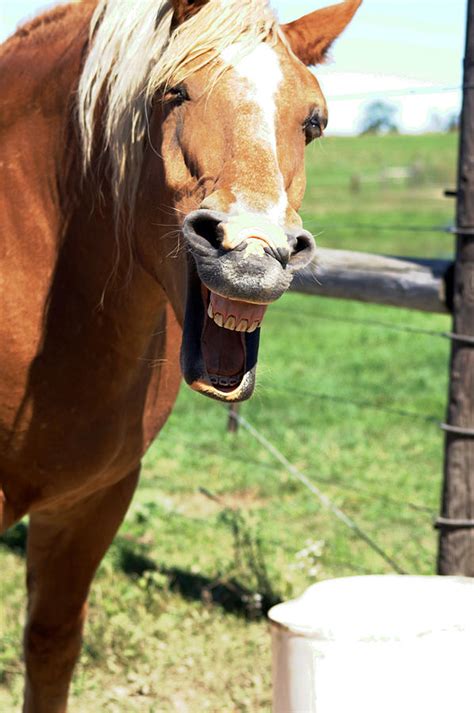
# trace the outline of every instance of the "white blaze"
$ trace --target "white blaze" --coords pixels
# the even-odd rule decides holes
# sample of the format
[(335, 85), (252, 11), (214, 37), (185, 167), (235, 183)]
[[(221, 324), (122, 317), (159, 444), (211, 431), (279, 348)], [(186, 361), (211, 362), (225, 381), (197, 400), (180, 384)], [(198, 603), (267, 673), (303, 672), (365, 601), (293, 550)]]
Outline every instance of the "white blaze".
[(276, 204), (269, 209), (267, 217), (277, 223), (283, 223), (288, 204), (283, 178), (279, 167), (277, 153), (276, 126), (277, 117), (276, 98), (278, 89), (283, 80), (279, 59), (275, 50), (269, 44), (261, 43), (252, 51), (242, 57), (239, 44), (230, 45), (221, 55), (224, 62), (231, 65), (238, 76), (246, 80), (245, 96), (256, 103), (256, 134), (264, 143), (268, 144), (274, 155), (280, 196)]

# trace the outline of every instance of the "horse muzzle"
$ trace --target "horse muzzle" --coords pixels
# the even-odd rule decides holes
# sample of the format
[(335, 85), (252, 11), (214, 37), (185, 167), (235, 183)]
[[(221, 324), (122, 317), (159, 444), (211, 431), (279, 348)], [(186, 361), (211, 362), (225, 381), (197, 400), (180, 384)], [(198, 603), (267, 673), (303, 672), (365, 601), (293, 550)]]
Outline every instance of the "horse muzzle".
[(262, 216), (247, 214), (232, 216), (208, 210), (198, 210), (188, 215), (184, 222), (183, 232), (189, 252), (188, 269), (188, 289), (181, 355), (181, 366), (185, 380), (193, 389), (218, 400), (234, 402), (248, 399), (254, 391), (257, 359), (261, 324), (268, 304), (279, 298), (290, 286), (294, 273), (306, 265), (314, 257), (315, 245), (312, 236), (300, 228), (293, 228), (285, 231)]

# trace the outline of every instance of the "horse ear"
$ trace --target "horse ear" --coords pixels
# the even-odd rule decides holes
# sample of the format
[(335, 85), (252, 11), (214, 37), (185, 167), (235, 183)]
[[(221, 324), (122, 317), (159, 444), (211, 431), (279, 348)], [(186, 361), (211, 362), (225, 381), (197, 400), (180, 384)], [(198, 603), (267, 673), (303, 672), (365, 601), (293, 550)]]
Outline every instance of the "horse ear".
[(202, 6), (206, 4), (210, 0), (172, 0), (172, 4), (174, 11), (173, 22), (173, 26), (177, 26), (193, 15), (197, 13)]
[(348, 24), (361, 4), (362, 0), (347, 0), (339, 4), (317, 10), (281, 27), (288, 40), (291, 47), (296, 56), (307, 66), (323, 62), (332, 43), (342, 32)]

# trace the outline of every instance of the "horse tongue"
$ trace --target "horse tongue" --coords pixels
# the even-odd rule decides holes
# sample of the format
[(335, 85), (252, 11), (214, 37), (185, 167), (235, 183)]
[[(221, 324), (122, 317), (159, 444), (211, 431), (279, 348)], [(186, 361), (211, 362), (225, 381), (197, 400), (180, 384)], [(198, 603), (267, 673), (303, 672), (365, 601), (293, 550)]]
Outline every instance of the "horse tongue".
[(245, 352), (244, 335), (237, 332), (222, 328), (218, 326), (211, 320), (207, 318), (201, 339), (202, 351), (208, 374), (217, 375), (223, 377), (231, 377), (243, 375), (245, 368), (246, 355)]
[[(224, 324), (229, 317), (233, 317), (235, 321), (235, 327), (240, 331), (244, 331), (260, 325), (268, 305), (262, 305), (232, 300), (221, 296), (211, 291), (210, 296), (210, 304), (213, 315), (221, 314)], [(237, 328), (241, 325), (241, 329)]]

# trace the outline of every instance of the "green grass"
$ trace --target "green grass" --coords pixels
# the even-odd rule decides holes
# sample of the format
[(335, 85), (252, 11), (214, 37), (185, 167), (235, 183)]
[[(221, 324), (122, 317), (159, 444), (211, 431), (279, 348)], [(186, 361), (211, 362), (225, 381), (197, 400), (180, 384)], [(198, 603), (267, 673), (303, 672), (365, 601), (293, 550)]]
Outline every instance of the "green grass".
[[(259, 617), (259, 605), (298, 594), (313, 581), (329, 577), (390, 571), (389, 565), (328, 512), (242, 428), (236, 437), (226, 433), (227, 410), (183, 388), (172, 416), (145, 459), (141, 484), (124, 526), (101, 567), (92, 592), (85, 646), (73, 685), (71, 710), (79, 713), (146, 711), (270, 711), (270, 648), (266, 621)], [(389, 329), (374, 323), (440, 332), (449, 328), (448, 317), (289, 294), (268, 311), (262, 335), (257, 392), (240, 412), (410, 573), (433, 574), (437, 542), (431, 523), (439, 504), (443, 439), (436, 423), (444, 417), (447, 377), (448, 342), (441, 337)], [(452, 238), (439, 233), (382, 232), (356, 229), (355, 225), (445, 225), (452, 222), (453, 204), (442, 197), (443, 188), (454, 186), (456, 136), (433, 136), (329, 139), (309, 150), (308, 190), (303, 213), (315, 234), (328, 225), (318, 239), (320, 245), (393, 254), (443, 256), (452, 254)], [(3, 584), (0, 614), (0, 711), (18, 711), (22, 672), (20, 642), (24, 602), (21, 533), (14, 531), (0, 551)], [(416, 183), (380, 182), (380, 172), (388, 166), (409, 166), (417, 162), (420, 173)], [(351, 176), (357, 172), (366, 178), (357, 194), (350, 189)]]
[[(368, 224), (424, 227), (451, 224), (453, 204), (443, 197), (443, 189), (454, 187), (457, 156), (457, 134), (432, 134), (421, 137), (392, 135), (384, 137), (370, 136), (351, 138), (335, 138), (316, 143), (309, 148), (308, 185), (302, 212), (309, 229), (319, 235), (318, 242), (322, 247), (365, 250), (374, 252), (431, 257), (448, 256), (452, 254), (452, 240), (450, 236), (437, 233), (412, 233), (402, 227), (398, 232), (353, 229), (353, 225)], [(403, 167), (417, 171), (413, 179), (385, 181), (381, 178), (384, 170), (393, 167)], [(360, 177), (360, 189), (357, 193), (350, 189), (352, 177)], [(332, 229), (323, 230), (323, 226), (338, 226)]]

